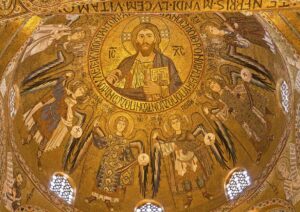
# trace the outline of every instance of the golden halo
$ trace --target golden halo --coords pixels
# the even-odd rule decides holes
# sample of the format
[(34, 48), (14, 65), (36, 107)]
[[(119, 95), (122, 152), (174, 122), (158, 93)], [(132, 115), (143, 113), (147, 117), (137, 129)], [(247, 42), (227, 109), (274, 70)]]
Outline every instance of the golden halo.
[(135, 55), (136, 51), (131, 41), (131, 33), (135, 27), (142, 23), (151, 23), (157, 26), (160, 32), (161, 39), (160, 46), (161, 51), (164, 52), (167, 48), (169, 44), (170, 38), (170, 31), (167, 25), (161, 18), (150, 16), (140, 16), (135, 18), (130, 21), (125, 25), (121, 35), (121, 38), (122, 44), (124, 48), (130, 55)]
[(115, 122), (118, 117), (124, 117), (128, 120), (128, 124), (125, 130), (124, 131), (124, 137), (129, 137), (132, 133), (134, 126), (134, 121), (132, 117), (128, 114), (124, 112), (117, 112), (113, 114), (112, 114), (108, 122), (108, 128), (110, 133), (113, 134), (115, 131)]

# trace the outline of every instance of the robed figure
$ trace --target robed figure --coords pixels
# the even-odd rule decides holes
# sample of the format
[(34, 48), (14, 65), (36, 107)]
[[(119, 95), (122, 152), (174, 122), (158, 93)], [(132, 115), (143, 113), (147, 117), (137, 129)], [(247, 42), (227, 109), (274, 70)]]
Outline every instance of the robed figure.
[(162, 53), (159, 47), (161, 40), (159, 29), (154, 24), (148, 23), (142, 23), (133, 29), (131, 36), (132, 44), (136, 50), (136, 54), (126, 58), (118, 65), (117, 69), (114, 70), (105, 78), (114, 88), (117, 92), (132, 99), (147, 101), (153, 101), (161, 99), (170, 95), (177, 91), (182, 84), (182, 82), (173, 61)]

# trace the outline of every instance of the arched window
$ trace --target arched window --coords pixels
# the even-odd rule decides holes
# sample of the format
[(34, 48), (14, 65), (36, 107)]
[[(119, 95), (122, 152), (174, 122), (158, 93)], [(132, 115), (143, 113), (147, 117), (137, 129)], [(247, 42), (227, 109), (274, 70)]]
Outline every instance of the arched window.
[(50, 184), (50, 190), (56, 194), (59, 197), (65, 201), (69, 204), (72, 204), (75, 198), (75, 190), (73, 186), (72, 186), (70, 182), (72, 181), (69, 176), (63, 173), (57, 173), (59, 172), (55, 173), (54, 173), (51, 179)]
[(227, 197), (231, 200), (232, 200), (238, 197), (247, 187), (251, 185), (250, 177), (247, 170), (246, 169), (238, 168), (239, 169), (234, 169), (228, 177), (226, 181), (225, 188), (225, 192)]
[(280, 88), (281, 96), (281, 103), (282, 107), (286, 113), (289, 112), (289, 104), (290, 104), (289, 100), (289, 96), (290, 94), (288, 84), (287, 85), (286, 81), (282, 81)]
[(164, 210), (161, 204), (155, 201), (151, 200), (141, 200), (143, 201), (139, 202), (135, 208), (134, 212), (164, 212)]

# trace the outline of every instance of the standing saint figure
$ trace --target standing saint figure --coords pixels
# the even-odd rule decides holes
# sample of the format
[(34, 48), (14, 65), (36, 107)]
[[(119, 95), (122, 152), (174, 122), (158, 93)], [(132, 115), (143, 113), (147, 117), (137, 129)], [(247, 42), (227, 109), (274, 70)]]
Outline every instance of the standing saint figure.
[(87, 98), (88, 92), (88, 88), (86, 84), (79, 80), (74, 80), (66, 84), (66, 77), (62, 77), (57, 80), (56, 85), (51, 93), (47, 96), (43, 97), (43, 100), (39, 102), (32, 108), (26, 112), (23, 116), (26, 126), (30, 134), (27, 139), (23, 144), (28, 144), (33, 138), (38, 143), (37, 164), (40, 171), (41, 169), (41, 158), (43, 153), (54, 149), (60, 146), (67, 134), (70, 133), (75, 137), (80, 137), (82, 133), (80, 126), (75, 126), (80, 118), (79, 116), (76, 120), (76, 105), (84, 102)]
[(10, 178), (6, 180), (6, 183), (4, 184), (3, 195), (4, 195), (3, 198), (5, 207), (10, 211), (15, 211), (21, 206), (22, 194), (22, 190), (26, 185), (26, 180), (24, 179), (24, 175), (19, 171), (18, 171), (13, 175), (15, 175), (14, 178)]
[[(80, 27), (72, 28), (69, 26), (62, 24), (49, 24), (45, 25), (41, 25), (32, 36), (29, 44), (24, 51), (21, 61), (23, 67), (30, 66), (32, 71), (22, 80), (22, 94), (27, 93), (34, 87), (38, 87), (41, 83), (50, 82), (53, 76), (61, 75), (65, 71), (61, 69), (71, 64), (72, 64), (74, 70), (79, 72), (82, 67), (82, 63), (80, 63), (84, 54), (89, 31)], [(39, 61), (33, 64), (32, 61)], [(47, 55), (47, 59), (45, 61), (45, 55)]]
[(123, 60), (116, 69), (111, 72), (106, 78), (106, 79), (114, 88), (117, 91), (121, 94), (134, 99), (151, 101), (160, 99), (168, 96), (177, 91), (182, 84), (182, 82), (173, 61), (162, 53), (159, 46), (161, 41), (160, 32), (156, 25), (149, 23), (141, 23), (135, 27), (131, 33), (131, 40), (137, 54), (128, 57)]
[[(93, 141), (95, 146), (100, 149), (104, 149), (105, 151), (101, 160), (96, 178), (96, 187), (92, 195), (86, 198), (86, 202), (90, 203), (91, 202), (98, 199), (103, 200), (110, 211), (114, 211), (114, 204), (120, 202), (126, 191), (126, 187), (133, 184), (134, 176), (134, 169), (135, 165), (139, 164), (139, 176), (140, 190), (143, 196), (145, 196), (147, 167), (148, 167), (149, 158), (145, 153), (143, 142), (138, 140), (129, 141), (125, 138), (133, 129), (133, 120), (126, 114), (120, 114), (117, 116), (111, 117), (110, 122), (113, 126), (113, 132), (106, 136), (96, 121), (94, 133), (93, 134)], [(145, 156), (148, 162), (140, 158), (134, 155), (133, 149), (137, 149), (140, 156)]]

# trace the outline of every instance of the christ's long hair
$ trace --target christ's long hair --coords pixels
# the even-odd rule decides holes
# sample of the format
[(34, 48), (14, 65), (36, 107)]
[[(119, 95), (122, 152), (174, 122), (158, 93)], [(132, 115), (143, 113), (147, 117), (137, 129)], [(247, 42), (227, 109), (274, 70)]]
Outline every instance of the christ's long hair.
[(159, 46), (161, 42), (161, 40), (160, 32), (157, 26), (151, 23), (141, 23), (135, 27), (131, 33), (131, 40), (133, 45), (137, 52), (138, 50), (137, 44), (136, 42), (138, 33), (142, 30), (148, 29), (152, 31), (155, 37), (155, 43), (154, 50), (157, 52), (161, 52), (161, 51)]

